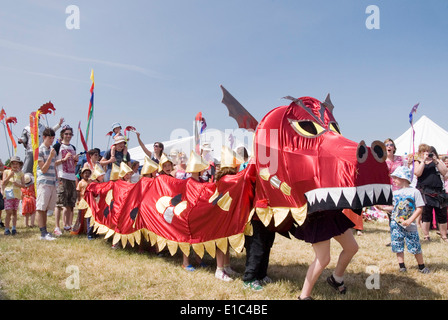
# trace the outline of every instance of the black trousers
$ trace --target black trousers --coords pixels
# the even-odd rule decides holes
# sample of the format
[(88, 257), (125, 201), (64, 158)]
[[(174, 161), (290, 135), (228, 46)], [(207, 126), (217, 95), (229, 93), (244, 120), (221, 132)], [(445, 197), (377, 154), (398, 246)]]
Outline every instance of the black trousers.
[(243, 277), (243, 281), (262, 280), (267, 274), (267, 268), (268, 270), (270, 252), (275, 238), (275, 232), (270, 231), (261, 221), (256, 220), (252, 220), (253, 232), (253, 236), (245, 236), (246, 260), (246, 268)]

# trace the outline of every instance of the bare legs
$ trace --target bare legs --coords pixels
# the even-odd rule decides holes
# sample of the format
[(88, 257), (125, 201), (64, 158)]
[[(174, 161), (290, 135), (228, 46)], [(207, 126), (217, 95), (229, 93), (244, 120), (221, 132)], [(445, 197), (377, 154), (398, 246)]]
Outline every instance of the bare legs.
[[(309, 267), (306, 276), (300, 297), (302, 299), (309, 297), (316, 282), (323, 271), (330, 262), (331, 258), (330, 253), (330, 240), (323, 241), (313, 244), (313, 249), (315, 253), (315, 258), (313, 262)], [(342, 247), (342, 251), (339, 256), (337, 264), (334, 270), (334, 274), (338, 277), (343, 277), (345, 271), (351, 260), (358, 250), (358, 246), (350, 228), (340, 235), (333, 238), (340, 243)]]

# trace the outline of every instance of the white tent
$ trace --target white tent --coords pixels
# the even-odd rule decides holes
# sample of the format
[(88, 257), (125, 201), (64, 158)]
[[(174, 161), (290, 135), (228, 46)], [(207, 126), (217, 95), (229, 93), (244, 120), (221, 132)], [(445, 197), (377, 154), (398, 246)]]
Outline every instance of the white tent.
[[(439, 126), (427, 117), (424, 114), (419, 120), (414, 123), (413, 128), (414, 126), (415, 135), (414, 140), (415, 152), (418, 152), (418, 148), (419, 144), (424, 143), (435, 147), (439, 155), (448, 153), (448, 132)], [(400, 136), (394, 140), (397, 149), (396, 154), (399, 155), (412, 154), (413, 148), (412, 128), (411, 127)]]
[[(235, 150), (238, 146), (245, 146), (250, 155), (252, 154), (253, 138), (253, 132), (243, 129), (237, 129), (225, 130), (225, 132), (216, 129), (208, 128), (200, 135), (200, 144), (209, 143), (213, 150), (211, 151), (212, 155), (216, 160), (220, 161), (221, 157), (221, 147), (225, 145)], [(164, 145), (164, 152), (168, 155), (174, 150), (185, 152), (188, 158), (189, 158), (191, 150), (195, 150), (195, 141), (194, 136), (189, 136), (187, 130), (179, 130), (178, 132), (174, 131), (171, 135), (172, 140), (166, 141), (161, 141)], [(140, 146), (128, 149), (132, 159), (139, 161), (142, 166), (145, 154)], [(155, 140), (150, 143), (145, 145), (147, 149), (153, 152), (153, 147)]]

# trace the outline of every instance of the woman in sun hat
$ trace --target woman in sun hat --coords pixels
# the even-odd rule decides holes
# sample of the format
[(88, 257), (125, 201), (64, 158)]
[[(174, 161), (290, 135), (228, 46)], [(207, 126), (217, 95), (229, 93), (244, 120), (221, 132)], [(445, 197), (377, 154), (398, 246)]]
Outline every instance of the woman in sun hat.
[[(25, 186), (24, 174), (21, 170), (23, 163), (18, 156), (14, 156), (10, 158), (10, 169), (4, 171), (3, 176), (3, 192), (5, 196), (5, 209), (6, 213), (5, 224), (5, 235), (14, 235), (17, 233), (16, 228), (17, 216), (17, 212), (21, 198), (22, 198), (21, 188)], [(12, 217), (12, 230), (10, 230), (10, 225), (11, 219)]]
[[(30, 173), (25, 173), (24, 180), (25, 186), (21, 188), (22, 196), (22, 214), (25, 218), (26, 226), (29, 227), (34, 227), (35, 216), (36, 208), (36, 199), (34, 181), (34, 176)], [(29, 225), (29, 219), (31, 223)]]

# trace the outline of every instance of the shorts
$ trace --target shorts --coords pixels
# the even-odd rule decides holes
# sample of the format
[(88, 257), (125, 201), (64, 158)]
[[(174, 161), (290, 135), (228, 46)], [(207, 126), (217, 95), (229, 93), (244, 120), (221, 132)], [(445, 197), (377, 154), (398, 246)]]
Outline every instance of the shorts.
[(412, 254), (418, 254), (422, 252), (421, 247), (418, 231), (409, 231), (405, 228), (399, 225), (396, 221), (392, 219), (390, 223), (391, 233), (391, 244), (392, 252), (397, 253), (404, 252), (404, 248), (405, 242), (408, 251)]
[(6, 211), (11, 210), (16, 210), (17, 212), (20, 203), (20, 199), (14, 198), (10, 199), (4, 199), (4, 208)]
[(446, 224), (447, 222), (447, 209), (446, 207), (442, 208), (434, 207), (427, 205), (425, 205), (422, 215), (422, 222), (432, 222), (433, 220), (433, 212), (436, 219), (437, 223), (442, 224)]
[(56, 191), (56, 187), (52, 185), (42, 184), (37, 184), (36, 208), (36, 210), (40, 211), (44, 211), (53, 210), (56, 205), (57, 195)]
[(56, 206), (61, 207), (75, 207), (77, 200), (76, 180), (70, 180), (62, 178), (60, 178), (57, 182), (57, 188), (56, 186), (57, 195), (57, 199)]

